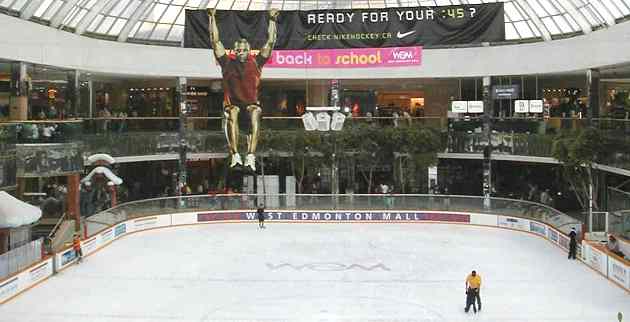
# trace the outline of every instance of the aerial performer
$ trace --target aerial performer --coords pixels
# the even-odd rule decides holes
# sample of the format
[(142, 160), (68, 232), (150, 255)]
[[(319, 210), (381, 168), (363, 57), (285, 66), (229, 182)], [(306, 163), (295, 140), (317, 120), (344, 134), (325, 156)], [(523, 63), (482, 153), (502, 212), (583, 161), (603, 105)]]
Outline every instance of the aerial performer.
[[(211, 46), (222, 70), (224, 97), (224, 130), (228, 145), (231, 160), (230, 167), (243, 166), (252, 171), (256, 170), (255, 155), (260, 133), (260, 126), (262, 109), (258, 98), (262, 68), (270, 57), (277, 37), (277, 20), (279, 13), (276, 9), (269, 10), (268, 37), (266, 43), (255, 56), (250, 54), (251, 50), (249, 42), (243, 38), (236, 41), (233, 48), (234, 55), (228, 55), (220, 39), (215, 16), (216, 9), (208, 9)], [(242, 126), (247, 128), (247, 152), (244, 165), (238, 150), (240, 119)]]

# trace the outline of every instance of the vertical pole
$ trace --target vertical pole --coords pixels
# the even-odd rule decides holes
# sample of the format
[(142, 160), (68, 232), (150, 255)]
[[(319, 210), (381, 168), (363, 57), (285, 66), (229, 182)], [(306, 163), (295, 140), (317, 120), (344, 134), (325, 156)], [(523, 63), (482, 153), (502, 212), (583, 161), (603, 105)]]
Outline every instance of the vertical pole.
[(178, 180), (179, 181), (178, 188), (178, 196), (181, 195), (181, 188), (185, 187), (187, 179), (186, 158), (187, 149), (186, 140), (186, 128), (187, 114), (186, 97), (187, 79), (184, 77), (177, 77), (176, 98), (177, 106), (179, 106), (179, 117), (178, 140), (178, 149), (179, 153), (178, 172), (179, 173)]
[(74, 84), (73, 99), (73, 114), (75, 118), (78, 118), (81, 101), (80, 88), (80, 72), (79, 70), (75, 70), (73, 74), (74, 78), (73, 80)]
[(75, 232), (81, 232), (81, 222), (80, 205), (79, 201), (80, 197), (80, 176), (77, 172), (76, 174), (72, 174), (67, 177), (68, 194), (67, 195), (67, 214), (75, 219)]
[(592, 183), (589, 183), (589, 208), (588, 212), (589, 226), (589, 232), (593, 233), (593, 187)]
[[(337, 209), (338, 203), (339, 184), (338, 183), (338, 173), (336, 155), (336, 137), (335, 133), (331, 133), (332, 137), (333, 150), (331, 163), (331, 192), (333, 196), (333, 209)], [(340, 105), (340, 84), (339, 80), (331, 80), (330, 93), (330, 106), (337, 107)]]
[(94, 117), (93, 115), (94, 95), (93, 90), (94, 92), (93, 81), (94, 80), (89, 79), (88, 82), (89, 101), (88, 108), (89, 106), (88, 116), (90, 119)]
[(588, 116), (589, 122), (592, 122), (592, 119), (599, 117), (599, 92), (600, 74), (598, 69), (588, 69), (587, 72), (587, 82), (588, 104), (587, 114)]
[(489, 209), (491, 208), (492, 178), (491, 165), (492, 144), (491, 137), (491, 118), (493, 114), (493, 101), (490, 94), (491, 82), (491, 77), (486, 75), (483, 79), (483, 98), (484, 108), (483, 127), (484, 135), (488, 141), (488, 145), (484, 148), (483, 159), (483, 184), (484, 204), (484, 208)]
[[(111, 182), (110, 182), (111, 184), (109, 188), (110, 188), (110, 194), (111, 204), (111, 208), (113, 208), (117, 206), (117, 192), (116, 185)], [(108, 184), (109, 186), (109, 183)]]
[(28, 120), (28, 106), (29, 88), (27, 63), (22, 62), (18, 62), (11, 65), (11, 88), (10, 107), (9, 116), (10, 120)]

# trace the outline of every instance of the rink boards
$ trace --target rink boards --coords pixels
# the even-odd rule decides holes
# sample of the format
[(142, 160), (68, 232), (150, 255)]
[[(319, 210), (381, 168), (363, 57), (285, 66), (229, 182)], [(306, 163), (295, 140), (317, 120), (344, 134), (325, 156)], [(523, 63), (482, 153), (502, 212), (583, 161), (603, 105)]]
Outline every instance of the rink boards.
[[(516, 217), (486, 214), (459, 212), (426, 211), (270, 211), (265, 213), (268, 225), (275, 222), (286, 223), (406, 223), (446, 223), (495, 227), (526, 232), (544, 238), (568, 253), (569, 238), (563, 233), (551, 226), (537, 221)], [(87, 231), (95, 233), (80, 243), (85, 257), (89, 256), (114, 241), (129, 234), (146, 230), (185, 225), (221, 223), (245, 223), (258, 221), (256, 212), (237, 210), (235, 211), (197, 212), (149, 216), (127, 220), (102, 229), (103, 224), (87, 221)], [(75, 263), (76, 257), (72, 248), (67, 248), (0, 282), (0, 304), (7, 301)], [(595, 245), (588, 242), (582, 242), (582, 261), (605, 277), (630, 292), (630, 266), (614, 256), (609, 256)]]

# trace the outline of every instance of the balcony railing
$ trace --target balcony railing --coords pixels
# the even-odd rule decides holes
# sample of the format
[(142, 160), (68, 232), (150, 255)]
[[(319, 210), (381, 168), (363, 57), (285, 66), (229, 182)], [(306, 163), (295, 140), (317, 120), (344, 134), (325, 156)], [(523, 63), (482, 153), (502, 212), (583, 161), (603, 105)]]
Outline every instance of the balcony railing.
[[(5, 146), (11, 141), (23, 144), (79, 142), (83, 145), (85, 154), (108, 153), (115, 157), (128, 156), (135, 156), (178, 153), (178, 139), (179, 117), (157, 117), (155, 118), (102, 118), (61, 121), (34, 121), (3, 124), (4, 131), (0, 133), (0, 145)], [(596, 119), (591, 121), (577, 118), (496, 118), (491, 120), (492, 130), (490, 137), (494, 154), (501, 154), (546, 157), (552, 157), (552, 149), (555, 135), (566, 130), (585, 128), (590, 125), (596, 126), (612, 143), (613, 149), (599, 163), (619, 168), (630, 169), (630, 120), (610, 119)], [(447, 119), (436, 117), (417, 118), (391, 117), (358, 117), (346, 119), (344, 127), (363, 124), (369, 124), (376, 131), (390, 127), (417, 127), (438, 129), (447, 137), (445, 151), (449, 153), (482, 153), (489, 140), (487, 136), (482, 134), (483, 123), (480, 118)], [(224, 153), (226, 149), (222, 117), (191, 117), (186, 119), (186, 139), (189, 153)], [(303, 127), (300, 117), (283, 117), (265, 116), (262, 121), (263, 135), (276, 135), (291, 136), (291, 131), (301, 131)]]
[(17, 153), (15, 145), (17, 136), (16, 134), (17, 128), (17, 124), (0, 124), (0, 190), (12, 188), (16, 186), (16, 165)]

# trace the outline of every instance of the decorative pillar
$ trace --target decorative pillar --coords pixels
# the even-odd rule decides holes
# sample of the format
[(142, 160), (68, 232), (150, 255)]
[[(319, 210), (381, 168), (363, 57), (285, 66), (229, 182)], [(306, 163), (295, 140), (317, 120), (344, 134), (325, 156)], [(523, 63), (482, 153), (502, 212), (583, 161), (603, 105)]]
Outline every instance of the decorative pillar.
[[(339, 194), (338, 165), (337, 166), (336, 136), (335, 131), (332, 131), (333, 149), (332, 157), (331, 176), (331, 194), (335, 195)], [(330, 96), (329, 106), (336, 107), (340, 106), (340, 80), (330, 80)], [(336, 204), (336, 198), (335, 201), (335, 209), (337, 209)]]
[(587, 78), (586, 87), (587, 85), (588, 102), (588, 106), (587, 113), (589, 120), (594, 118), (598, 118), (600, 114), (599, 100), (600, 74), (599, 69), (589, 69), (586, 74)]
[(186, 156), (187, 152), (186, 135), (186, 122), (188, 110), (186, 100), (187, 79), (184, 77), (177, 77), (176, 98), (177, 106), (179, 106), (179, 118), (178, 141), (179, 160), (178, 165), (178, 172), (179, 174), (178, 179), (179, 183), (177, 187), (177, 196), (181, 195), (182, 188), (186, 185), (187, 179)]
[(89, 106), (88, 114), (88, 118), (94, 118), (94, 107), (95, 103), (94, 86), (92, 79), (88, 80), (88, 93), (89, 101), (88, 108)]
[(491, 207), (492, 179), (491, 158), (492, 151), (491, 128), (491, 118), (493, 115), (493, 111), (494, 103), (490, 94), (491, 84), (491, 77), (485, 76), (483, 80), (482, 94), (484, 106), (483, 123), (483, 131), (484, 137), (486, 137), (488, 141), (488, 145), (484, 148), (483, 159), (483, 184), (484, 208), (490, 209)]
[(78, 118), (79, 112), (81, 99), (80, 92), (80, 80), (79, 82), (80, 75), (80, 71), (74, 70), (68, 74), (68, 85), (69, 83), (67, 94), (70, 101), (70, 106), (67, 107), (70, 109), (65, 111), (66, 115), (72, 114), (74, 118)]
[(25, 192), (26, 178), (22, 177), (16, 177), (16, 197), (21, 200), (23, 200), (24, 194)]
[(117, 203), (117, 191), (116, 186), (113, 181), (109, 181), (107, 184), (109, 188), (110, 191), (111, 207), (112, 208), (116, 207)]
[(306, 88), (306, 106), (315, 107), (326, 106), (328, 101), (328, 84), (323, 81), (317, 80), (308, 80)]
[(27, 64), (23, 62), (12, 63), (11, 70), (11, 86), (10, 109), (9, 119), (13, 121), (28, 120), (28, 100), (30, 83), (27, 71)]
[(0, 229), (0, 254), (2, 254), (8, 251), (9, 245), (9, 237), (10, 233), (8, 228), (2, 228), (4, 229)]
[(67, 199), (67, 213), (69, 218), (75, 219), (75, 232), (80, 232), (81, 224), (80, 220), (81, 216), (80, 211), (80, 174), (76, 173), (67, 176), (67, 184), (68, 188)]

